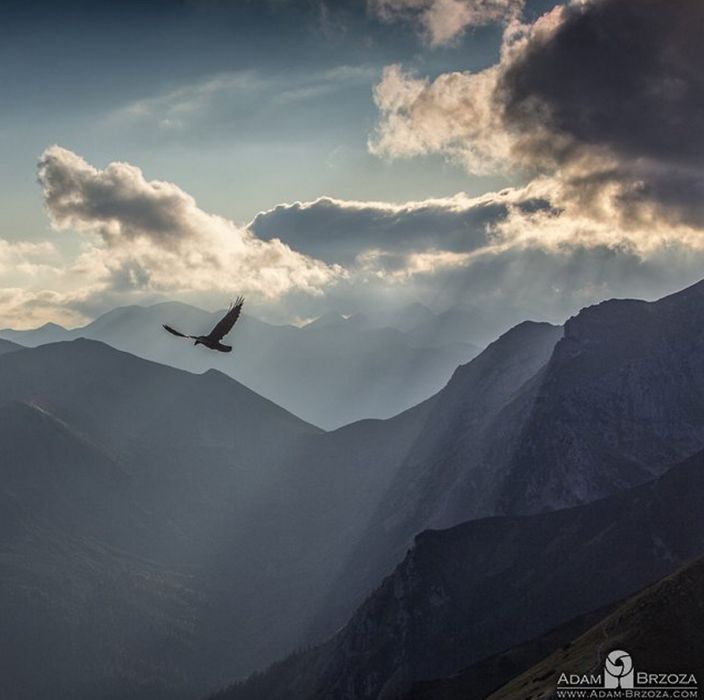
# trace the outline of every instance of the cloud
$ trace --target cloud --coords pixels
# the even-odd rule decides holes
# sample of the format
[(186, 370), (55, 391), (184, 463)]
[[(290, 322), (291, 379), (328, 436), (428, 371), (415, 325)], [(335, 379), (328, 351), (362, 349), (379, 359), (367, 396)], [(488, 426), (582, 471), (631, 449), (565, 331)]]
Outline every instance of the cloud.
[(69, 297), (55, 290), (43, 289), (30, 289), (26, 287), (0, 287), (0, 314), (3, 320), (2, 328), (26, 329), (39, 327), (49, 321), (69, 327), (78, 325), (85, 322), (86, 318), (83, 314), (68, 305)]
[(570, 188), (567, 193), (587, 204), (597, 204), (607, 196), (624, 224), (648, 222), (660, 217), (670, 222), (700, 227), (704, 225), (704, 180), (701, 169), (704, 164), (704, 77), (700, 69), (704, 61), (704, 50), (698, 29), (704, 24), (704, 5), (696, 0), (649, 0), (635, 4), (616, 0), (594, 0), (560, 7), (549, 16), (544, 28), (533, 28), (503, 69), (497, 87), (505, 125), (514, 138), (513, 153), (518, 162), (559, 170)]
[(377, 155), (393, 158), (439, 153), (477, 173), (512, 170), (553, 176), (553, 205), (572, 208), (623, 227), (639, 227), (661, 223), (699, 228), (704, 226), (704, 135), (704, 46), (697, 36), (704, 21), (704, 5), (696, 0), (647, 0), (635, 3), (622, 0), (577, 0), (557, 7), (530, 25), (513, 20), (505, 29), (500, 62), (482, 71), (445, 73), (431, 80), (414, 76), (398, 66), (388, 66), (374, 93), (381, 117), (376, 131), (370, 140), (370, 150)]
[(352, 201), (323, 197), (310, 202), (282, 204), (257, 215), (249, 225), (250, 230), (257, 236), (264, 239), (279, 237), (294, 248), (330, 263), (336, 262), (351, 268), (361, 255), (367, 255), (369, 250), (391, 252), (397, 255), (436, 250), (455, 252), (470, 251), (487, 244), (487, 230), (508, 216), (510, 209), (518, 207), (536, 209), (545, 206), (545, 202), (536, 200), (527, 192), (511, 190), (473, 198), (461, 193), (452, 197), (397, 204), (381, 202)]
[(500, 115), (495, 106), (494, 94), (499, 70), (495, 66), (479, 73), (454, 72), (441, 75), (433, 81), (418, 78), (396, 65), (385, 67), (381, 82), (375, 87), (374, 98), (381, 115), (381, 120), (369, 142), (369, 149), (373, 154), (393, 158), (411, 157), (433, 153), (441, 153), (462, 164), (470, 171), (479, 174), (505, 169), (510, 155), (511, 141), (502, 124)]
[(66, 235), (78, 233), (81, 237), (78, 254), (60, 254), (54, 243), (0, 240), (0, 313), (7, 324), (27, 328), (49, 320), (74, 326), (114, 306), (129, 303), (151, 303), (173, 297), (219, 309), (235, 292), (249, 295), (252, 306), (278, 304), (285, 295), (317, 296), (348, 274), (339, 264), (329, 264), (296, 251), (275, 237), (263, 241), (246, 228), (200, 209), (194, 199), (173, 183), (147, 180), (139, 168), (126, 163), (112, 163), (102, 170), (91, 165), (75, 153), (55, 145), (41, 154), (37, 174), (52, 227)]
[[(498, 87), (505, 122), (519, 137), (518, 149), (530, 158), (548, 157), (557, 164), (578, 158), (584, 149), (603, 148), (622, 158), (645, 158), (667, 163), (701, 164), (704, 154), (704, 78), (700, 69), (704, 56), (700, 29), (704, 21), (704, 5), (697, 0), (646, 0), (634, 3), (621, 0), (588, 0), (559, 7), (528, 30), (528, 34), (505, 63)], [(557, 143), (552, 138), (555, 134), (562, 137)]]
[(560, 322), (584, 306), (615, 296), (639, 296), (653, 299), (699, 279), (704, 261), (704, 237), (688, 227), (622, 228), (609, 221), (596, 219), (577, 209), (558, 209), (549, 203), (557, 185), (552, 177), (537, 178), (523, 188), (512, 188), (474, 198), (461, 194), (454, 197), (401, 204), (349, 201), (327, 198), (278, 206), (255, 217), (250, 226), (259, 237), (276, 236), (318, 258), (343, 262), (349, 274), (321, 297), (295, 301), (289, 312), (313, 317), (332, 307), (345, 314), (420, 301), (439, 311), (456, 306), (470, 311), (490, 336), (527, 317)]
[[(7, 325), (30, 327), (52, 320), (73, 326), (118, 305), (179, 299), (217, 309), (233, 291), (254, 285), (251, 309), (269, 320), (281, 322), (314, 317), (334, 308), (343, 313), (369, 312), (420, 301), (439, 311), (455, 306), (470, 311), (483, 341), (526, 317), (560, 322), (583, 306), (611, 296), (654, 296), (664, 294), (699, 278), (704, 261), (704, 238), (689, 229), (628, 230), (548, 205), (554, 182), (539, 178), (528, 185), (472, 198), (466, 195), (401, 204), (322, 199), (278, 206), (257, 216), (246, 229), (200, 211), (189, 196), (157, 185), (116, 163), (101, 172), (70, 153), (49, 149), (55, 160), (41, 174), (47, 190), (47, 207), (55, 226), (65, 231), (79, 230), (84, 240), (79, 254), (62, 267), (51, 244), (0, 244), (0, 311)], [(256, 291), (262, 279), (246, 279), (254, 262), (286, 280), (275, 297)], [(119, 181), (120, 207), (105, 195), (103, 182)], [(8, 276), (24, 263), (35, 263), (35, 275)], [(172, 205), (169, 218), (148, 212), (146, 201), (157, 207)], [(142, 203), (128, 217), (122, 210), (134, 199)]]
[(25, 274), (48, 267), (45, 261), (55, 257), (56, 250), (52, 243), (45, 241), (11, 241), (4, 239), (0, 239), (0, 276), (18, 269)]
[(51, 224), (58, 230), (73, 230), (98, 236), (100, 240), (89, 246), (74, 263), (76, 272), (114, 289), (135, 289), (167, 293), (209, 289), (229, 295), (236, 291), (274, 299), (294, 289), (316, 294), (342, 274), (342, 270), (296, 252), (276, 238), (265, 242), (228, 220), (202, 211), (193, 198), (172, 183), (146, 180), (139, 168), (125, 163), (111, 163), (103, 171), (95, 168), (71, 151), (55, 146), (45, 150), (39, 162), (38, 174)]
[[(642, 0), (573, 0), (526, 24), (508, 11), (499, 61), (485, 70), (444, 73), (432, 79), (411, 73), (399, 65), (387, 66), (374, 94), (380, 120), (369, 142), (370, 152), (385, 158), (407, 158), (439, 153), (473, 173), (514, 172), (529, 184), (473, 200), (463, 197), (395, 205), (323, 199), (278, 207), (261, 215), (251, 225), (263, 238), (274, 234), (324, 260), (342, 259), (352, 274), (344, 283), (327, 293), (327, 300), (345, 291), (349, 299), (400, 298), (431, 300), (436, 309), (453, 305), (490, 310), (504, 318), (526, 316), (560, 318), (608, 296), (657, 296), (699, 279), (704, 261), (704, 94), (704, 46), (697, 34), (704, 21), (704, 5), (693, 0)], [(434, 40), (425, 12), (433, 3), (401, 0), (373, 6), (389, 20), (413, 18)]]
[[(57, 230), (81, 235), (80, 253), (62, 266), (50, 248), (30, 249), (0, 241), (1, 313), (11, 319), (90, 317), (114, 305), (177, 298), (217, 308), (235, 290), (250, 294), (265, 316), (280, 321), (317, 315), (332, 307), (344, 312), (421, 300), (439, 310), (456, 305), (481, 311), (507, 324), (528, 316), (559, 321), (582, 306), (613, 295), (654, 296), (698, 279), (704, 262), (702, 95), (701, 45), (694, 32), (702, 10), (691, 2), (582, 0), (557, 8), (528, 25), (512, 20), (506, 25), (499, 63), (480, 72), (449, 72), (431, 80), (411, 74), (399, 66), (388, 66), (374, 93), (381, 117), (369, 149), (383, 157), (410, 157), (437, 152), (473, 171), (518, 170), (529, 184), (473, 198), (466, 195), (403, 203), (347, 201), (328, 197), (272, 207), (244, 227), (200, 209), (194, 199), (173, 183), (147, 180), (137, 167), (118, 162), (99, 170), (72, 152), (53, 146), (40, 158), (39, 175), (50, 220)], [(209, 93), (181, 93), (144, 107), (149, 118), (201, 109), (216, 94), (236, 88), (216, 84)], [(312, 84), (292, 86), (288, 100), (319, 87)], [(20, 271), (31, 284), (18, 283)]]
[(494, 23), (507, 21), (518, 16), (523, 8), (524, 0), (368, 0), (368, 5), (371, 11), (385, 21), (393, 21), (401, 19), (415, 23), (420, 29), (431, 45), (435, 46), (448, 43), (457, 38), (468, 28)]
[[(256, 131), (260, 126), (260, 122), (270, 120), (282, 109), (288, 111), (326, 100), (332, 95), (353, 87), (371, 85), (378, 77), (378, 70), (370, 65), (340, 65), (332, 68), (272, 75), (253, 70), (222, 72), (211, 74), (154, 95), (146, 96), (116, 109), (107, 116), (106, 123), (111, 128), (148, 128), (155, 135), (183, 138), (184, 133), (207, 133), (216, 125), (226, 124), (230, 129), (235, 122), (241, 128)], [(283, 138), (286, 134), (279, 134), (277, 138)]]

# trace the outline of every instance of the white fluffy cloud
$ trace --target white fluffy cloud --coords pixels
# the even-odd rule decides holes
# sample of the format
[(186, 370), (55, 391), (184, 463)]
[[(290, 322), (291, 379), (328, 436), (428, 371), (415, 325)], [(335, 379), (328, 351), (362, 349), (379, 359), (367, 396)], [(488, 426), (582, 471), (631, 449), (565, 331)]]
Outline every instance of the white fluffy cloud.
[(58, 231), (81, 234), (80, 252), (72, 258), (58, 260), (52, 243), (12, 243), (0, 238), (0, 311), (8, 324), (26, 328), (48, 319), (74, 325), (115, 304), (149, 302), (167, 298), (181, 298), (219, 307), (235, 294), (251, 295), (253, 302), (271, 303), (288, 294), (317, 295), (347, 274), (340, 265), (328, 264), (294, 250), (276, 237), (263, 241), (246, 228), (200, 209), (194, 199), (173, 183), (147, 180), (139, 168), (126, 163), (111, 163), (101, 171), (71, 151), (55, 145), (44, 152), (39, 160), (38, 175), (51, 225)]
[(175, 298), (218, 308), (232, 292), (248, 292), (265, 317), (280, 321), (316, 316), (332, 308), (348, 313), (421, 300), (438, 311), (455, 305), (474, 311), (490, 334), (528, 317), (560, 321), (584, 305), (612, 296), (658, 296), (698, 279), (704, 266), (704, 239), (700, 230), (684, 222), (662, 221), (621, 225), (611, 196), (605, 196), (599, 215), (573, 198), (574, 185), (555, 174), (537, 177), (526, 186), (473, 197), (465, 195), (406, 203), (348, 201), (324, 197), (313, 201), (279, 205), (260, 214), (246, 228), (202, 211), (191, 197), (173, 184), (146, 180), (138, 168), (117, 162), (100, 171), (69, 151), (53, 146), (40, 159), (40, 181), (57, 240), (66, 235), (82, 241), (78, 255), (61, 252), (53, 244), (0, 241), (0, 313), (8, 326), (31, 327), (49, 320), (73, 325), (115, 306), (130, 303), (148, 303)]
[(274, 298), (293, 290), (317, 293), (341, 274), (342, 270), (298, 253), (276, 238), (265, 242), (228, 220), (201, 210), (191, 196), (172, 183), (146, 180), (140, 169), (127, 163), (111, 163), (103, 171), (95, 168), (71, 151), (55, 146), (44, 151), (39, 163), (39, 178), (51, 222), (58, 230), (73, 230), (97, 236), (99, 240), (89, 246), (76, 262), (76, 270), (115, 288), (132, 288), (166, 293), (209, 289), (227, 295), (239, 292)]
[[(499, 63), (477, 72), (457, 71), (441, 74), (433, 79), (418, 76), (397, 65), (388, 65), (374, 91), (374, 97), (380, 116), (375, 132), (369, 140), (369, 151), (381, 157), (400, 158), (439, 153), (464, 165), (469, 172), (477, 175), (535, 164), (520, 157), (519, 135), (507, 124), (502, 86), (505, 76), (531, 49), (551, 36), (561, 24), (561, 14), (564, 8), (560, 6), (530, 25), (513, 21), (505, 28)], [(534, 108), (540, 112), (541, 105), (535, 103)]]
[(522, 9), (525, 0), (368, 0), (369, 7), (378, 16), (387, 21), (399, 19), (409, 20), (417, 24), (430, 43), (435, 46), (447, 43), (459, 36), (468, 28), (493, 23), (507, 21), (518, 16)]
[(504, 169), (510, 154), (511, 139), (502, 126), (499, 114), (495, 107), (494, 94), (498, 77), (498, 67), (493, 67), (479, 73), (457, 72), (443, 74), (432, 81), (419, 78), (403, 70), (401, 66), (393, 65), (385, 68), (382, 80), (375, 88), (374, 98), (381, 115), (380, 123), (369, 142), (369, 150), (376, 155), (393, 158), (418, 156), (439, 152), (464, 165), (472, 172), (479, 174)]

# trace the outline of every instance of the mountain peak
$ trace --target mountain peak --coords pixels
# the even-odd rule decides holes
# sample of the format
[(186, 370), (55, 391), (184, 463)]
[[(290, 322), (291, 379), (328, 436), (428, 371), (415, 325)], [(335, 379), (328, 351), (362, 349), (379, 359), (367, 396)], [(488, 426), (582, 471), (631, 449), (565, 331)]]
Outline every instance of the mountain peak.
[(22, 349), (24, 346), (9, 340), (7, 340), (0, 338), (0, 355), (10, 352), (16, 351)]
[(685, 301), (691, 299), (700, 299), (704, 298), (704, 279), (703, 279), (681, 290), (675, 292), (659, 299), (656, 303), (662, 303), (666, 304), (675, 301)]

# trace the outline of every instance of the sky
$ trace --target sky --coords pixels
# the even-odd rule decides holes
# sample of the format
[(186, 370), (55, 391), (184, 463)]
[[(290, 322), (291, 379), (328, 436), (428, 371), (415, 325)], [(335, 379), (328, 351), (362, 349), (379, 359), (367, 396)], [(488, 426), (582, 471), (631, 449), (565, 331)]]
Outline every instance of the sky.
[(458, 306), (508, 318), (562, 321), (581, 307), (614, 296), (657, 297), (703, 278), (704, 80), (702, 76), (704, 9), (698, 0), (324, 0), (209, 0), (10, 2), (0, 8), (0, 88), (4, 97), (0, 123), (0, 327), (31, 328), (49, 321), (77, 326), (116, 306), (177, 299), (215, 310), (242, 292), (252, 313), (274, 322), (303, 322), (333, 309), (345, 314), (421, 301), (437, 312)]

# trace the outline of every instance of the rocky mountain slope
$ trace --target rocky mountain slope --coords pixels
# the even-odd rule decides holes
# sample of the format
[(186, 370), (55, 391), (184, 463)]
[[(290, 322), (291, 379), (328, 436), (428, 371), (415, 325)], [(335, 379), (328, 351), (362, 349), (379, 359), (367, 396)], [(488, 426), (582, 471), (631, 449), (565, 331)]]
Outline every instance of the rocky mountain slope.
[[(630, 593), (700, 550), (697, 514), (685, 496), (673, 498), (677, 513), (659, 513), (650, 493), (644, 484), (704, 447), (704, 303), (704, 284), (657, 302), (611, 301), (583, 311), (563, 328), (537, 323), (521, 323), (460, 369), (437, 395), (389, 420), (363, 420), (326, 434), (215, 370), (197, 376), (146, 361), (89, 340), (46, 345), (0, 355), (0, 405), (30, 421), (37, 433), (60, 426), (86, 449), (73, 461), (99, 464), (96, 475), (115, 465), (119, 487), (111, 488), (88, 469), (77, 482), (58, 480), (52, 498), (42, 501), (31, 479), (17, 478), (7, 497), (33, 516), (14, 520), (8, 548), (21, 548), (29, 565), (8, 598), (35, 621), (44, 617), (29, 594), (38, 573), (55, 569), (72, 580), (71, 596), (91, 587), (90, 571), (104, 571), (104, 581), (124, 570), (121, 555), (157, 568), (135, 576), (183, 590), (184, 615), (175, 614), (162, 630), (142, 634), (153, 649), (168, 649), (165, 637), (194, 644), (192, 654), (168, 653), (170, 671), (110, 674), (96, 670), (96, 679), (122, 678), (135, 698), (145, 676), (170, 693), (177, 675), (204, 689), (244, 675), (301, 646), (331, 640), (286, 661), (257, 681), (271, 699), (291, 687), (303, 698), (318, 691), (351, 698), (406, 691), (414, 681), (446, 675), (542, 633), (567, 620)], [(53, 474), (51, 449), (31, 460), (17, 455), (4, 467), (18, 474)], [(79, 568), (73, 540), (96, 542), (102, 558)], [(84, 492), (111, 516), (98, 521), (74, 505), (75, 494)], [(116, 630), (131, 616), (129, 604), (111, 593)], [(632, 543), (633, 560), (616, 561), (617, 536)], [(198, 619), (192, 639), (174, 633), (181, 619)], [(588, 587), (580, 585), (594, 569), (607, 573)], [(116, 650), (96, 644), (115, 670)], [(79, 655), (65, 678), (83, 677)], [(642, 496), (609, 506), (620, 492)], [(399, 564), (398, 570), (361, 606), (367, 595)], [(46, 516), (38, 550), (32, 534)], [(14, 431), (6, 431), (0, 446), (7, 453)], [(496, 515), (448, 530), (436, 531), (474, 519)], [(677, 520), (686, 513), (694, 525)], [(78, 609), (62, 602), (57, 610)]]
[(700, 453), (653, 482), (583, 506), (528, 516), (481, 519), (447, 530), (423, 532), (402, 563), (361, 606), (342, 630), (321, 646), (292, 657), (256, 677), (216, 697), (229, 700), (295, 697), (302, 699), (394, 698), (407, 692), (414, 681), (451, 674), (468, 665), (544, 633), (566, 621), (632, 594), (704, 552), (704, 517), (699, 506), (704, 495), (704, 453)]
[[(699, 284), (658, 301), (613, 300), (585, 309), (568, 321), (563, 329), (544, 324), (521, 323), (487, 348), (480, 356), (458, 369), (445, 389), (438, 395), (433, 411), (396, 475), (364, 537), (338, 579), (337, 589), (350, 591), (343, 599), (361, 601), (363, 596), (400, 558), (416, 533), (428, 528), (448, 527), (470, 519), (499, 514), (527, 514), (587, 503), (654, 478), (667, 467), (704, 447), (704, 285)], [(320, 616), (319, 629), (329, 632), (349, 614), (332, 601)]]
[(628, 600), (582, 635), (565, 643), (562, 647), (491, 695), (489, 700), (523, 700), (527, 697), (542, 700), (553, 697), (559, 675), (563, 672), (569, 674), (583, 674), (602, 669), (606, 655), (613, 649), (624, 649), (630, 654), (636, 670), (663, 674), (695, 674), (700, 688), (704, 680), (704, 637), (701, 633), (704, 622), (704, 604), (701, 594), (704, 583), (704, 562), (701, 558), (663, 579)]
[(543, 635), (483, 659), (449, 677), (415, 682), (403, 696), (403, 700), (485, 700), (491, 693), (534, 665), (554, 650), (570, 642), (605, 617), (618, 604), (612, 604), (569, 620)]

